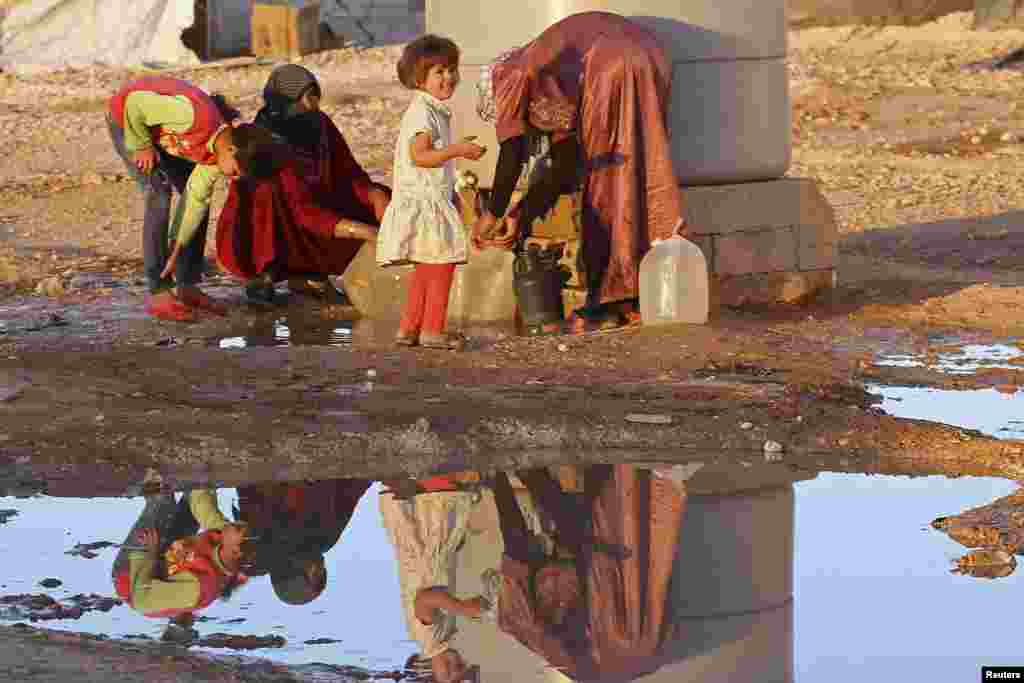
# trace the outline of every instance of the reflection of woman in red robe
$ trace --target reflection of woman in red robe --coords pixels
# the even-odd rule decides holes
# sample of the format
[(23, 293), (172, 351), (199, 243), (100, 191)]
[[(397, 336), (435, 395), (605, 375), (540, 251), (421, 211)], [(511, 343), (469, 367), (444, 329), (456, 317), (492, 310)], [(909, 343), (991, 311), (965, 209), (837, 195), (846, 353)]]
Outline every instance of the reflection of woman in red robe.
[(314, 76), (301, 66), (289, 64), (274, 70), (263, 93), (267, 104), (256, 117), (256, 123), (270, 130), (280, 142), (287, 143), (288, 154), (275, 154), (273, 159), (254, 159), (246, 178), (233, 182), (217, 225), (218, 260), (226, 270), (249, 281), (246, 293), (253, 299), (268, 301), (272, 298), (273, 282), (295, 276), (322, 280), (330, 275), (343, 273), (365, 240), (376, 238), (376, 228), (390, 198), (390, 189), (373, 182), (353, 156), (341, 132), (319, 108), (321, 90)]
[(537, 506), (553, 519), (561, 543), (571, 548), (576, 559), (568, 563), (538, 556), (531, 550), (526, 525), (506, 475), (498, 474), (494, 491), (505, 548), (500, 572), (502, 581), (498, 601), (498, 626), (576, 680), (628, 680), (656, 669), (662, 646), (676, 637), (679, 626), (668, 611), (670, 581), (677, 552), (686, 497), (685, 485), (666, 469), (646, 470), (628, 465), (586, 467), (582, 511), (571, 501), (545, 469), (518, 473)]
[(235, 517), (245, 521), (260, 541), (253, 544), (254, 556), (252, 566), (246, 568), (248, 577), (269, 574), (274, 593), (286, 604), (296, 605), (305, 604), (320, 596), (328, 580), (324, 555), (337, 544), (348, 525), (362, 496), (370, 487), (372, 481), (360, 479), (338, 479), (312, 482), (278, 482), (238, 487), (239, 504)]

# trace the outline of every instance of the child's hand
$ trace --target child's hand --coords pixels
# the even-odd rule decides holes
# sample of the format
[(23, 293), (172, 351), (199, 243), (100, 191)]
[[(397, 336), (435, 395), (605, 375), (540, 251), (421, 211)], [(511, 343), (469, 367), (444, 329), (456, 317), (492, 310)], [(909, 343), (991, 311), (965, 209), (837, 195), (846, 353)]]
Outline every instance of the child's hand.
[(151, 173), (157, 162), (158, 156), (154, 147), (138, 150), (133, 153), (133, 160), (135, 164), (141, 172), (147, 175)]
[(161, 278), (164, 279), (168, 278), (173, 275), (176, 269), (176, 263), (181, 251), (181, 244), (176, 241), (171, 253), (161, 274)]
[(473, 142), (477, 136), (469, 136), (457, 143), (457, 148), (458, 156), (472, 160), (478, 160), (486, 153), (487, 148), (479, 145)]
[(159, 546), (159, 535), (156, 529), (150, 528), (148, 529), (144, 529), (138, 532), (137, 537), (138, 541), (148, 550), (153, 550)]
[(369, 198), (374, 212), (375, 217), (378, 222), (382, 221), (385, 212), (390, 202), (388, 194), (378, 188), (376, 188), (370, 192)]

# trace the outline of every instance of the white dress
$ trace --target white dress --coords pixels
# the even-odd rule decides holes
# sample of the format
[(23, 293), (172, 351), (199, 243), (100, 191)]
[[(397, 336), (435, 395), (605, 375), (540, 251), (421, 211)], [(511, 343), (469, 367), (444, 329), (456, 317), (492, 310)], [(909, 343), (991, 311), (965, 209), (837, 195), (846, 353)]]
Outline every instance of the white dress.
[(445, 587), (454, 597), (456, 588), (456, 555), (467, 535), (470, 515), (480, 498), (478, 493), (461, 491), (457, 492), (436, 492), (417, 495), (409, 500), (398, 500), (390, 493), (380, 493), (379, 501), (383, 522), (394, 550), (399, 567), (399, 578), (408, 632), (419, 645), (421, 658), (429, 659), (448, 650), (457, 631), (455, 615), (438, 610), (430, 624), (424, 624), (415, 615), (415, 596), (422, 588)]
[(467, 231), (453, 202), (455, 187), (454, 161), (449, 161), (439, 168), (421, 168), (412, 163), (409, 146), (418, 133), (430, 133), (435, 150), (451, 145), (450, 119), (451, 111), (443, 102), (423, 91), (417, 91), (403, 117), (394, 156), (393, 177), (393, 194), (378, 231), (377, 260), (380, 265), (403, 265), (411, 262), (436, 264), (465, 263), (467, 259)]

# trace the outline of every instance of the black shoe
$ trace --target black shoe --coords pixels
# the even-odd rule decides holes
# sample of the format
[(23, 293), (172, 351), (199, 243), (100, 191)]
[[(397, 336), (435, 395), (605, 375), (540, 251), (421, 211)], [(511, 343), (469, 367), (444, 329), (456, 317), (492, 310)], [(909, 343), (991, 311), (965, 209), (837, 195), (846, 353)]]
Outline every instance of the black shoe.
[(276, 302), (276, 293), (273, 284), (268, 284), (263, 281), (248, 284), (245, 289), (245, 298), (248, 303), (263, 306), (273, 306)]
[(309, 278), (297, 277), (289, 279), (288, 284), (290, 292), (310, 297), (330, 305), (352, 305), (345, 293), (336, 287), (330, 278)]

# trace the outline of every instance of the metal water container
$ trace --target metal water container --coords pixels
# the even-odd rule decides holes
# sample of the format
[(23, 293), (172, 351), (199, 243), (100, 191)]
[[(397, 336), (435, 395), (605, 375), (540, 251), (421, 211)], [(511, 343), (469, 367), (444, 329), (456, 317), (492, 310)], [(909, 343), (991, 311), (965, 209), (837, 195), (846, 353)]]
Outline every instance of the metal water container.
[(452, 100), (454, 136), (477, 135), (489, 151), (479, 162), (459, 161), (460, 167), (476, 171), (484, 187), (492, 183), (497, 149), (494, 128), (480, 120), (475, 108), (475, 90), (480, 68), (503, 51), (527, 43), (552, 24), (569, 15), (586, 11), (606, 11), (628, 16), (657, 32), (673, 64), (673, 87), (669, 118), (676, 172), (682, 185), (722, 184), (774, 179), (786, 174), (791, 158), (790, 106), (785, 58), (787, 42), (785, 0), (528, 0), (520, 3), (495, 0), (426, 0), (426, 30), (452, 38), (462, 48), (462, 82)]
[(564, 318), (562, 288), (569, 275), (559, 266), (563, 249), (559, 246), (542, 250), (534, 244), (531, 248), (519, 250), (513, 262), (513, 286), (521, 320), (528, 334), (540, 332), (543, 325), (560, 321)]

